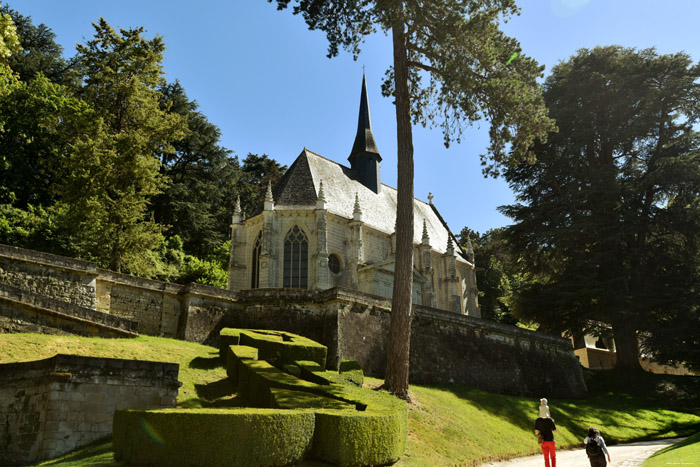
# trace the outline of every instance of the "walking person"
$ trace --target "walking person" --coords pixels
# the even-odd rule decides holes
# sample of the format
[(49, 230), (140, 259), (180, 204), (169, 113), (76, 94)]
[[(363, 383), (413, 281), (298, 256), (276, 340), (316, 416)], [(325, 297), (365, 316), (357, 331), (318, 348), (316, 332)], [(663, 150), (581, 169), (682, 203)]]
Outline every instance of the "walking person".
[(539, 417), (542, 418), (547, 418), (551, 417), (549, 407), (547, 404), (548, 402), (546, 398), (541, 398), (540, 400), (539, 413)]
[[(598, 429), (594, 427), (590, 427), (588, 431), (588, 435), (584, 440), (586, 453), (589, 458), (589, 460), (591, 467), (605, 467), (611, 460), (610, 455), (604, 440)], [(607, 463), (605, 457), (607, 454)]]
[(556, 467), (556, 450), (555, 446), (554, 435), (557, 431), (555, 424), (552, 418), (538, 417), (535, 422), (535, 434), (541, 436), (542, 440), (540, 445), (544, 456), (545, 467)]

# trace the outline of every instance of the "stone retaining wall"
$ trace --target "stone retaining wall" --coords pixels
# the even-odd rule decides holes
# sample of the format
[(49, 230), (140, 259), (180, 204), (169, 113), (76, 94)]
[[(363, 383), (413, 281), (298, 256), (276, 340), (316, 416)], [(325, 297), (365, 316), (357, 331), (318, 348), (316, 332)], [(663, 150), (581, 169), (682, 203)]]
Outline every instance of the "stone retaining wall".
[(138, 333), (138, 323), (94, 310), (75, 305), (31, 292), (9, 285), (0, 282), (0, 333), (7, 332), (27, 332), (47, 334), (68, 334), (88, 336), (113, 337), (135, 337)]
[(0, 364), (0, 455), (0, 465), (22, 465), (57, 456), (111, 434), (114, 410), (125, 408), (156, 408), (175, 407), (179, 385), (177, 364), (167, 363), (57, 355), (49, 359), (22, 363)]
[[(283, 330), (304, 336), (328, 346), (328, 366), (335, 369), (343, 359), (357, 360), (368, 375), (381, 377), (385, 369), (391, 302), (387, 299), (337, 287), (323, 291), (284, 289), (258, 289), (233, 292), (195, 284), (185, 286), (144, 279), (95, 268), (93, 274), (90, 264), (30, 251), (0, 249), (0, 264), (17, 273), (13, 277), (37, 275), (33, 283), (45, 283), (47, 279), (40, 277), (45, 269), (50, 277), (57, 276), (58, 266), (65, 265), (66, 278), (58, 282), (75, 285), (77, 296), (83, 294), (82, 281), (74, 278), (79, 266), (94, 276), (95, 309), (114, 316), (138, 322), (140, 333), (170, 337), (214, 345), (221, 327)], [(580, 367), (569, 340), (445, 311), (416, 306), (414, 316), (411, 343), (411, 381), (425, 383), (460, 383), (494, 392), (535, 396), (583, 396), (586, 391)], [(45, 293), (51, 294), (53, 289), (44, 288)], [(36, 263), (32, 262), (32, 254), (36, 254)]]

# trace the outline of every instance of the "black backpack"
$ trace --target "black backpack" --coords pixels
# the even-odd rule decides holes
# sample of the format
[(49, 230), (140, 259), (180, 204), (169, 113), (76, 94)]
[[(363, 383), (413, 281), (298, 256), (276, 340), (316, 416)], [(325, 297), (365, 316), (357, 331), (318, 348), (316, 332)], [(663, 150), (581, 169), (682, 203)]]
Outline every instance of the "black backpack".
[(586, 444), (586, 453), (589, 458), (592, 457), (596, 457), (602, 455), (602, 450), (596, 439), (590, 439), (589, 437), (589, 440)]

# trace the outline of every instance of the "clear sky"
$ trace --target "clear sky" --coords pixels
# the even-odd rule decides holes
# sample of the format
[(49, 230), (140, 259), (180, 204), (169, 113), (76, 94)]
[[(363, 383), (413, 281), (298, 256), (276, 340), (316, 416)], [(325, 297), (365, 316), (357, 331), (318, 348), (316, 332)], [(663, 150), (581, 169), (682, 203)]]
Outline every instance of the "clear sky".
[[(75, 44), (89, 40), (95, 32), (90, 24), (103, 16), (111, 25), (124, 28), (144, 26), (148, 36), (163, 35), (167, 47), (164, 63), (167, 81), (180, 80), (190, 98), (198, 102), (201, 110), (222, 132), (222, 144), (243, 159), (248, 153), (267, 154), (287, 167), (305, 147), (346, 166), (356, 130), (363, 64), (366, 68), (373, 130), (382, 158), (381, 174), (383, 183), (396, 187), (396, 145), (394, 108), (390, 99), (381, 97), (380, 82), (391, 61), (390, 40), (380, 32), (367, 40), (357, 62), (344, 50), (336, 59), (326, 59), (327, 43), (323, 32), (308, 31), (302, 19), (263, 0), (201, 0), (197, 2), (178, 0), (1, 0), (22, 14), (33, 18), (34, 24), (44, 23), (54, 31), (67, 56), (75, 54)], [(700, 58), (700, 0), (519, 0), (523, 12), (503, 26), (505, 32), (519, 40), (524, 52), (546, 66), (545, 73), (581, 48), (615, 44), (639, 48), (656, 47), (660, 53), (687, 52), (696, 63)], [(486, 123), (467, 132), (462, 143), (445, 150), (440, 129), (414, 128), (416, 198), (427, 200), (428, 192), (433, 192), (434, 202), (455, 234), (466, 226), (480, 232), (509, 224), (509, 220), (497, 212), (498, 206), (514, 202), (514, 195), (504, 181), (483, 178), (478, 157), (488, 144)]]

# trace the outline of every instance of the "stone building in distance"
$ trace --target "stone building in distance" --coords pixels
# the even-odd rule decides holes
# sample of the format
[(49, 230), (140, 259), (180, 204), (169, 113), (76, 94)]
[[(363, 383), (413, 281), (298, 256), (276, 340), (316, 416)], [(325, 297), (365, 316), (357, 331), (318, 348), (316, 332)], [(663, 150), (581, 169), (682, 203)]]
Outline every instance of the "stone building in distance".
[[(233, 291), (261, 288), (293, 288), (323, 290), (336, 286), (391, 299), (395, 256), (396, 189), (381, 183), (380, 174), (381, 157), (373, 136), (365, 80), (363, 76), (357, 133), (349, 158), (350, 168), (304, 149), (276, 186), (268, 188), (264, 204), (252, 217), (245, 219), (238, 204), (233, 215), (229, 273), (229, 289)], [(429, 203), (414, 199), (414, 273), (413, 300), (416, 304), (480, 318), (473, 254), (471, 250), (463, 252), (429, 196)]]

